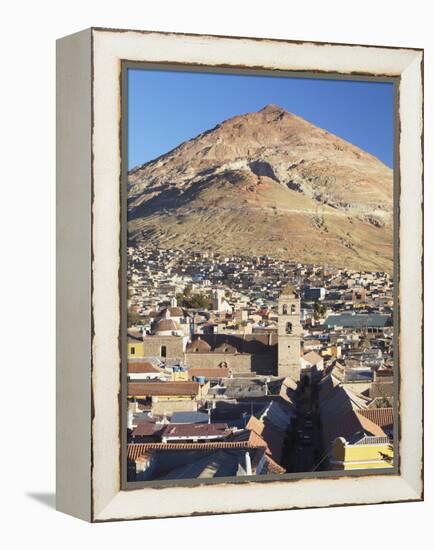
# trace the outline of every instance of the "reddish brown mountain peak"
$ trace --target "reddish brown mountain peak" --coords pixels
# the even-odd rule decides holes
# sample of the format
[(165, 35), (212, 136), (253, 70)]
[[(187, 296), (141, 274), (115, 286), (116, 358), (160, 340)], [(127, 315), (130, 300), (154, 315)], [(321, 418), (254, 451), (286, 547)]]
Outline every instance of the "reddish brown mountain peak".
[(392, 201), (393, 182), (392, 171), (371, 155), (275, 104), (268, 104), (258, 111), (236, 116), (184, 143), (155, 160), (143, 165), (129, 174), (129, 236), (138, 240), (152, 240), (160, 247), (218, 251), (225, 254), (269, 255), (278, 258), (288, 258), (300, 263), (323, 263), (360, 269), (390, 270), (392, 263)]
[(264, 113), (279, 113), (277, 114), (283, 113), (287, 114), (288, 112), (287, 110), (275, 104), (271, 103), (269, 104), (268, 104), (259, 111), (259, 112)]

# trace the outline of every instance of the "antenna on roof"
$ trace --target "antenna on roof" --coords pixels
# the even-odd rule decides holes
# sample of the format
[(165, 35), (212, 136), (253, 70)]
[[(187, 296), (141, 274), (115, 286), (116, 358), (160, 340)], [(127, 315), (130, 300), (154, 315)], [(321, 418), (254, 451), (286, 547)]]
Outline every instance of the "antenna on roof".
[(244, 422), (244, 428), (246, 428), (246, 426), (247, 422), (246, 424), (247, 413), (248, 412), (244, 411), (243, 410), (242, 415)]
[(211, 407), (208, 401), (208, 406), (206, 410), (207, 410), (208, 418), (208, 424), (211, 424), (211, 415), (212, 405)]

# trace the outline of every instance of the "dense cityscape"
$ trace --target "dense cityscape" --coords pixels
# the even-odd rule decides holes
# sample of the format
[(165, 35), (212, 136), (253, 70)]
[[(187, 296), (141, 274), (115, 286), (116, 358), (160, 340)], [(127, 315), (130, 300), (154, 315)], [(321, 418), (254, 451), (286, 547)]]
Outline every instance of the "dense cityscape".
[(164, 249), (133, 243), (128, 249), (128, 481), (187, 479), (381, 468), (393, 467), (393, 398), (394, 394), (393, 319), (393, 278), (382, 272), (364, 272), (317, 265), (306, 265), (267, 257), (231, 256), (174, 249)]

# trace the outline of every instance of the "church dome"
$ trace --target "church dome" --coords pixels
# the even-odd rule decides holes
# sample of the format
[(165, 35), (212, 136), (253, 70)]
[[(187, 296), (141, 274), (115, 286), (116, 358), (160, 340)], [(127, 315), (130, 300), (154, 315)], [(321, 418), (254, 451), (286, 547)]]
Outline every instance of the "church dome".
[(210, 352), (211, 350), (211, 346), (205, 341), (200, 338), (196, 338), (192, 343), (188, 345), (186, 351), (189, 352)]
[(233, 346), (226, 342), (224, 343), (214, 349), (214, 352), (219, 353), (231, 353), (233, 354), (237, 352), (237, 349)]
[(181, 330), (181, 328), (178, 323), (171, 319), (160, 319), (156, 324), (153, 329), (153, 332), (157, 335), (162, 333), (171, 332), (175, 332)]

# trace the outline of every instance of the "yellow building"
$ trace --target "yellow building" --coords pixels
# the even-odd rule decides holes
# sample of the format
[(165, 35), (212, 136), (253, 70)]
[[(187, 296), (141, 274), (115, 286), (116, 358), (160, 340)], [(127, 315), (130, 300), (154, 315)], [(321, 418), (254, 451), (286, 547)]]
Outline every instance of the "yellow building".
[(134, 381), (128, 384), (128, 398), (145, 399), (152, 399), (153, 402), (164, 401), (173, 401), (192, 400), (196, 401), (205, 397), (209, 388), (209, 382), (200, 385), (198, 382), (187, 381), (165, 382), (157, 381), (143, 383)]
[(128, 359), (134, 359), (143, 358), (144, 356), (144, 342), (140, 340), (131, 338), (128, 338)]
[(173, 414), (173, 412), (188, 411), (197, 411), (199, 402), (206, 397), (209, 387), (209, 383), (201, 384), (190, 381), (181, 381), (153, 382), (154, 381), (145, 383), (133, 382), (128, 383), (128, 398), (133, 401), (137, 400), (144, 401), (145, 406), (151, 409), (154, 414)]
[(330, 356), (338, 360), (341, 356), (341, 346), (335, 345), (331, 345), (320, 353), (324, 356)]
[(354, 470), (363, 469), (386, 468), (393, 467), (393, 446), (387, 436), (364, 436), (353, 443), (348, 442), (342, 437), (336, 438), (332, 446), (330, 463), (332, 468), (336, 470)]
[(174, 381), (188, 381), (189, 379), (188, 373), (187, 369), (183, 368), (185, 369), (173, 369), (171, 375), (171, 380)]

